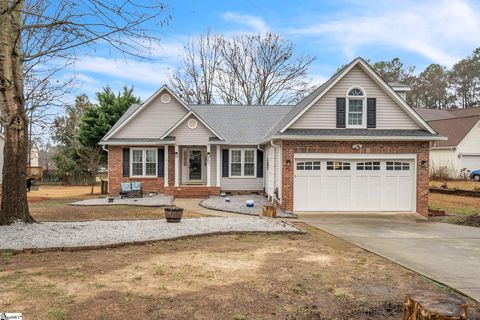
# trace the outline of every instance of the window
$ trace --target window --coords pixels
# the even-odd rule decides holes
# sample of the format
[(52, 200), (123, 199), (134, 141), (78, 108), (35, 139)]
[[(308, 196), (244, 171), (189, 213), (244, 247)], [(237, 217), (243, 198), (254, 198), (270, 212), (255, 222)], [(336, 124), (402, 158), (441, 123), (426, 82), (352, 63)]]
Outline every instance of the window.
[(406, 162), (401, 162), (387, 161), (386, 164), (386, 170), (391, 171), (406, 171), (410, 170), (410, 163)]
[(357, 170), (362, 171), (368, 171), (373, 170), (377, 171), (380, 170), (380, 162), (378, 161), (374, 161), (370, 162), (367, 162), (357, 163), (356, 168)]
[(366, 120), (365, 119), (366, 114), (365, 110), (365, 95), (363, 90), (359, 88), (353, 88), (347, 92), (347, 114), (346, 112), (347, 119), (347, 127), (354, 128), (364, 128)]
[(131, 177), (157, 177), (157, 170), (158, 166), (157, 159), (158, 150), (155, 148), (141, 149), (135, 148), (131, 148)]
[(230, 149), (230, 177), (256, 177), (256, 149)]
[(350, 170), (350, 166), (351, 166), (349, 162), (335, 161), (327, 161), (327, 170), (333, 170), (337, 171), (340, 170)]
[(297, 170), (302, 170), (300, 171), (307, 170), (321, 170), (321, 162), (319, 161), (307, 161), (303, 162), (297, 162), (296, 167)]

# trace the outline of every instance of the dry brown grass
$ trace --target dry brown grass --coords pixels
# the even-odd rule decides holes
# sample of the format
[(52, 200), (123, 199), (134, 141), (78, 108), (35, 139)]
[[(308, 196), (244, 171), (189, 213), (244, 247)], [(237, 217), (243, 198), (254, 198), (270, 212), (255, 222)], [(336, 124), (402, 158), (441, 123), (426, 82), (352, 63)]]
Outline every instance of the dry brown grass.
[(478, 182), (471, 180), (430, 180), (430, 187), (441, 188), (444, 183), (446, 183), (448, 187), (448, 189), (471, 190), (475, 190), (475, 188), (480, 188), (480, 182)]
[(474, 197), (457, 196), (453, 195), (434, 193), (429, 193), (429, 207), (433, 209), (439, 210), (443, 210), (451, 214), (461, 214), (465, 215), (480, 214), (480, 198)]
[[(137, 207), (121, 205), (109, 206), (72, 206), (68, 204), (78, 200), (99, 197), (100, 189), (96, 187), (94, 195), (90, 195), (90, 186), (40, 186), (39, 190), (33, 191), (28, 194), (30, 211), (33, 217), (38, 221), (73, 221), (96, 220), (119, 220), (142, 219), (164, 219), (164, 208), (141, 207)], [(188, 211), (184, 212), (184, 217), (201, 217), (198, 213)]]
[[(27, 319), (132, 319), (193, 319), (400, 319), (404, 296), (413, 289), (422, 288), (437, 291), (441, 289), (415, 273), (318, 230), (302, 225), (310, 233), (306, 235), (230, 235), (206, 237), (111, 249), (74, 252), (54, 252), (13, 256), (0, 256), (0, 310), (22, 312)], [(477, 306), (471, 302), (472, 316), (479, 315), (475, 311)]]

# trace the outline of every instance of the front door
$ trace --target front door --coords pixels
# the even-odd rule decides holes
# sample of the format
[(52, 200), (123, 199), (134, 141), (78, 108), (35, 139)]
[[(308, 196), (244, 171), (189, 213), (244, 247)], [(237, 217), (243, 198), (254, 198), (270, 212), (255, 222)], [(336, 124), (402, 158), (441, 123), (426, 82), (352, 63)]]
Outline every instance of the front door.
[(189, 182), (201, 182), (202, 180), (202, 151), (200, 150), (199, 150), (192, 149), (188, 150), (188, 178)]

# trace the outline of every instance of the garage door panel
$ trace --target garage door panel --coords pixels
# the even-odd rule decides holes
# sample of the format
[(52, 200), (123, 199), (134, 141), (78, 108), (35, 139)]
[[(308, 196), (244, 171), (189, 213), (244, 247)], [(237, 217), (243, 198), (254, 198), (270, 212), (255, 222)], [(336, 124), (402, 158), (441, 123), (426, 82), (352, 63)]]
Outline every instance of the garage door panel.
[(294, 210), (300, 211), (414, 211), (414, 162), (410, 160), (347, 160), (324, 159), (321, 166), (321, 170), (295, 170), (294, 186)]

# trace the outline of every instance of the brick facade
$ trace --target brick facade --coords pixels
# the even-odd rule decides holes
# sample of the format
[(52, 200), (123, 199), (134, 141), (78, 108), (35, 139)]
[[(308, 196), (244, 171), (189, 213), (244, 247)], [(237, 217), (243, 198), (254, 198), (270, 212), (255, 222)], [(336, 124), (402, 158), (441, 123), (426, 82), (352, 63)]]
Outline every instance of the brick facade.
[(145, 192), (160, 192), (179, 197), (200, 197), (220, 194), (220, 188), (216, 187), (198, 186), (188, 186), (174, 187), (175, 181), (175, 151), (174, 146), (168, 146), (168, 181), (169, 187), (165, 188), (164, 185), (164, 177), (138, 178), (123, 177), (123, 148), (129, 148), (129, 146), (110, 146), (108, 154), (109, 182), (109, 194), (118, 195), (120, 191), (120, 184), (123, 182), (140, 181)]
[[(417, 155), (417, 161), (416, 165), (417, 173), (416, 207), (417, 213), (427, 216), (428, 214), (429, 170), (429, 142), (381, 141), (383, 142), (354, 141), (283, 141), (282, 156), (282, 209), (289, 211), (293, 211), (294, 191), (293, 193), (294, 177), (294, 153), (338, 153), (361, 154), (404, 154), (408, 153)], [(364, 147), (359, 150), (352, 149), (352, 144), (360, 144)], [(291, 163), (290, 168), (285, 167), (288, 159)]]

